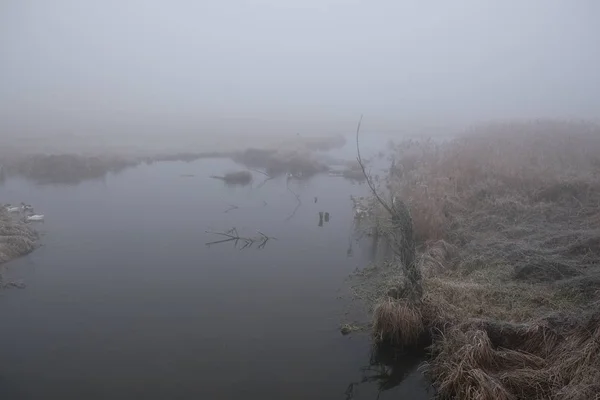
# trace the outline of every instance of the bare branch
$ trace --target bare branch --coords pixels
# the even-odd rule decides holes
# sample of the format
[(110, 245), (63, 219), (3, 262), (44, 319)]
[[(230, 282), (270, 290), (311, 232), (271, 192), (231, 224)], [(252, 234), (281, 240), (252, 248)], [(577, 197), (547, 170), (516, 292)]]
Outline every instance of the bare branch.
[(279, 240), (275, 237), (271, 237), (266, 235), (260, 231), (257, 231), (258, 233), (266, 239), (268, 240), (272, 239), (273, 240)]
[(300, 196), (293, 191), (289, 186), (290, 185), (287, 185), (287, 189), (295, 196), (297, 201), (300, 202), (301, 202), (300, 200)]
[(390, 206), (381, 198), (376, 189), (371, 177), (367, 172), (363, 161), (361, 156), (359, 144), (359, 134), (363, 116), (361, 115), (360, 119), (357, 126), (356, 135), (357, 159), (367, 183), (371, 191), (380, 204), (391, 214), (389, 215), (395, 215), (395, 214), (391, 206)]
[(261, 174), (264, 175), (269, 178), (272, 179), (273, 177), (265, 171), (262, 171), (258, 169), (252, 168), (247, 168), (250, 170)]
[(229, 204), (229, 208), (224, 211), (224, 213), (227, 213), (231, 211), (239, 208), (239, 207), (235, 205)]
[(230, 231), (227, 233), (216, 232), (208, 231), (204, 231), (207, 233), (211, 234), (224, 236), (234, 240), (241, 238), (236, 234), (235, 236), (230, 234), (228, 234), (232, 232)]
[(206, 231), (206, 233), (225, 237), (226, 239), (209, 242), (205, 243), (208, 246), (215, 244), (230, 242), (234, 242), (234, 247), (238, 248), (236, 247), (241, 240), (242, 245), (239, 249), (243, 249), (252, 247), (254, 243), (258, 243), (258, 248), (260, 249), (264, 248), (268, 241), (271, 239), (277, 240), (276, 238), (270, 237), (259, 231), (258, 232), (260, 236), (254, 237), (243, 237), (239, 235), (235, 227), (224, 233), (222, 232)]
[(267, 181), (274, 179), (274, 177), (270, 176), (267, 175), (267, 178), (258, 185), (257, 184), (256, 189), (258, 189), (265, 185)]
[(302, 204), (301, 199), (300, 201), (300, 196), (292, 190), (289, 186), (290, 185), (286, 185), (288, 190), (295, 196), (297, 203), (296, 207), (294, 209), (290, 215), (284, 220), (287, 221), (288, 221), (295, 216), (296, 213)]
[(210, 242), (204, 243), (208, 246), (215, 244), (223, 243), (232, 241), (236, 241), (239, 240), (235, 238), (231, 238), (229, 239), (225, 239), (217, 241)]

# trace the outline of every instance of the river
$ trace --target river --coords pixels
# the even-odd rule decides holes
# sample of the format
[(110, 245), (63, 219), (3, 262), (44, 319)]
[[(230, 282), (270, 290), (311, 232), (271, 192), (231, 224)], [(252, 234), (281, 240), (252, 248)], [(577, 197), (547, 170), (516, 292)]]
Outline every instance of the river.
[[(341, 335), (340, 325), (350, 320), (354, 306), (346, 279), (352, 271), (367, 264), (372, 254), (368, 241), (354, 241), (351, 195), (366, 195), (367, 187), (340, 178), (321, 176), (303, 182), (274, 179), (261, 184), (264, 177), (257, 173), (251, 186), (229, 186), (208, 176), (241, 169), (228, 159), (208, 159), (191, 162), (165, 162), (138, 166), (105, 178), (73, 185), (40, 185), (13, 177), (0, 186), (0, 201), (14, 203), (26, 201), (47, 219), (38, 225), (42, 246), (30, 255), (2, 265), (5, 280), (24, 280), (27, 288), (0, 290), (0, 399), (182, 399), (195, 398), (218, 399), (427, 399), (432, 396), (424, 377), (417, 370), (421, 357), (373, 355), (368, 332)], [(223, 238), (205, 231), (225, 232), (235, 227), (240, 236), (255, 237), (259, 231), (272, 238), (258, 249), (259, 241), (244, 249), (232, 242), (205, 245)]]

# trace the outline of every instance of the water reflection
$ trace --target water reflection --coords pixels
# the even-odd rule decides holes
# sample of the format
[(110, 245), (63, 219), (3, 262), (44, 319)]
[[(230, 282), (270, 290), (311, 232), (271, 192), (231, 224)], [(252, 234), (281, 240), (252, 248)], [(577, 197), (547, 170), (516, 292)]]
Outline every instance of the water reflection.
[(367, 252), (370, 262), (379, 264), (391, 261), (394, 257), (394, 252), (386, 236), (380, 233), (372, 223), (370, 219), (355, 218), (353, 224), (353, 229), (348, 241), (348, 245), (346, 253), (347, 257), (352, 257), (354, 252), (354, 245), (359, 243), (368, 246)]
[[(107, 180), (106, 185), (99, 181), (71, 188), (38, 186), (21, 179), (8, 179), (0, 194), (39, 205), (51, 218), (47, 223), (46, 245), (26, 259), (15, 260), (13, 271), (32, 286), (10, 298), (6, 292), (0, 302), (3, 327), (0, 331), (0, 341), (19, 345), (0, 347), (0, 358), (7, 361), (0, 372), (0, 398), (91, 398), (107, 392), (120, 393), (122, 398), (258, 398), (265, 393), (304, 398), (341, 398), (350, 381), (357, 380), (350, 393), (373, 391), (379, 382), (393, 382), (380, 372), (358, 370), (364, 363), (373, 370), (381, 367), (369, 363), (369, 337), (350, 338), (358, 347), (350, 349), (335, 328), (349, 300), (333, 296), (356, 265), (364, 265), (372, 239), (368, 237), (354, 247), (356, 262), (350, 263), (344, 256), (353, 216), (347, 197), (365, 195), (366, 188), (350, 185), (347, 181), (320, 175), (309, 181), (292, 180), (286, 190), (284, 177), (265, 184), (260, 190), (242, 188), (230, 190), (208, 176), (240, 168), (228, 160), (203, 160), (193, 164), (167, 163), (132, 168)], [(321, 210), (324, 229), (313, 226)], [(256, 186), (268, 176), (253, 172)], [(277, 242), (258, 238), (257, 228)], [(272, 374), (263, 373), (275, 364), (281, 366)], [(265, 251), (235, 250), (269, 246)], [(11, 270), (5, 269), (5, 281), (12, 279)], [(181, 180), (183, 174), (197, 175), (194, 179)], [(300, 381), (321, 382), (317, 385), (305, 385)], [(210, 242), (210, 249), (198, 244)], [(335, 210), (336, 219), (326, 210)], [(360, 385), (362, 379), (373, 383)]]
[[(358, 398), (359, 387), (364, 384), (375, 384), (377, 389), (377, 394), (375, 398), (378, 399), (385, 393), (401, 385), (406, 386), (406, 379), (415, 374), (419, 374), (418, 376), (423, 377), (418, 371), (419, 366), (424, 360), (424, 352), (422, 349), (400, 350), (388, 344), (384, 345), (377, 345), (373, 347), (368, 365), (360, 368), (361, 379), (349, 384), (345, 392), (345, 399), (350, 400)], [(415, 388), (407, 388), (411, 394), (411, 399), (429, 399), (433, 393), (433, 389), (422, 378), (411, 385)]]

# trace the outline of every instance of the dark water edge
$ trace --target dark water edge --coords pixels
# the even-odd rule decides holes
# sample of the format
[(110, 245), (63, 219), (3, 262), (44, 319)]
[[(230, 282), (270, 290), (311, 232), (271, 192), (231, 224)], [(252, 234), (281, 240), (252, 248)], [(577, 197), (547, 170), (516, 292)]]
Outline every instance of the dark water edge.
[[(1, 291), (0, 368), (0, 399), (68, 398), (178, 398), (203, 397), (216, 399), (253, 398), (313, 398), (340, 399), (431, 398), (427, 383), (416, 369), (422, 358), (387, 351), (372, 353), (371, 339), (364, 332), (342, 337), (338, 329), (353, 306), (343, 280), (357, 267), (364, 266), (371, 257), (369, 243), (355, 242), (351, 258), (346, 255), (353, 233), (350, 195), (364, 194), (365, 187), (337, 178), (318, 176), (304, 183), (275, 179), (259, 187), (260, 181), (245, 187), (230, 187), (208, 177), (235, 168), (230, 160), (201, 160), (140, 165), (103, 179), (70, 186), (38, 185), (19, 179), (7, 179), (0, 188), (1, 202), (29, 202), (46, 215), (46, 223), (39, 225), (43, 246), (31, 255), (3, 265), (6, 279), (24, 279), (27, 289)], [(234, 249), (231, 242), (207, 247), (205, 243), (213, 239), (205, 230), (224, 231), (234, 227), (245, 235), (254, 235), (258, 230), (276, 238), (263, 248)], [(320, 213), (329, 213), (328, 221), (321, 220)]]

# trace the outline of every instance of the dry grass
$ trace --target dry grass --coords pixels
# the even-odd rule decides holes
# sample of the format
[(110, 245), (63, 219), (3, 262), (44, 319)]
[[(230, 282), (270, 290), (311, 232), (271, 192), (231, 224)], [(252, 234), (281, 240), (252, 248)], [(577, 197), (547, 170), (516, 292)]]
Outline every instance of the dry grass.
[(596, 310), (574, 318), (562, 314), (549, 317), (528, 324), (518, 325), (475, 321), (456, 326), (439, 336), (432, 347), (434, 357), (425, 368), (435, 381), (440, 397), (445, 398), (512, 399), (592, 399), (600, 393), (600, 313)]
[(0, 210), (0, 264), (29, 253), (33, 251), (35, 247), (35, 243), (37, 239), (37, 235), (31, 226), (17, 221), (1, 207)]
[(404, 301), (388, 298), (380, 303), (375, 310), (375, 317), (374, 332), (378, 341), (389, 341), (395, 344), (402, 345), (414, 345), (418, 343), (420, 337), (424, 331), (424, 327), (421, 314), (419, 309)]
[(414, 331), (425, 330), (433, 338), (432, 357), (428, 371), (441, 397), (468, 399), (590, 399), (599, 393), (600, 287), (600, 128), (590, 124), (549, 121), (536, 121), (529, 123), (496, 124), (475, 128), (462, 137), (444, 143), (410, 141), (399, 145), (389, 174), (388, 191), (408, 203), (420, 251), (419, 264), (423, 278), (424, 297), (421, 302), (408, 304), (388, 290), (375, 311), (375, 338), (403, 344), (414, 343)]

